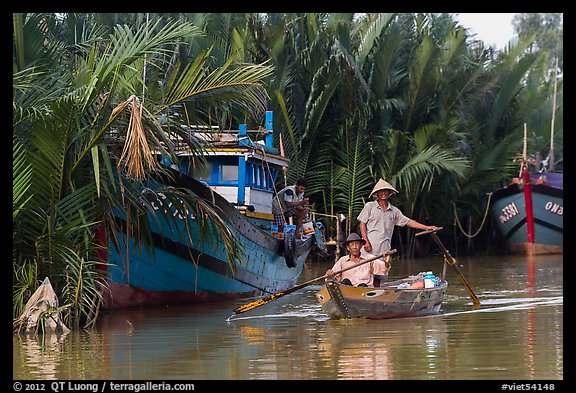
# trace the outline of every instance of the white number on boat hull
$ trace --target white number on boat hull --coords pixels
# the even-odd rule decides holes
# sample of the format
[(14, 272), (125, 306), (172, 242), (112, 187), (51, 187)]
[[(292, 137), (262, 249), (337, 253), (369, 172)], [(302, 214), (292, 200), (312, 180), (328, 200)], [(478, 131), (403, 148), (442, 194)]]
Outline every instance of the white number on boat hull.
[[(504, 224), (514, 217), (520, 213), (518, 208), (514, 202), (508, 204), (501, 209), (501, 214), (499, 217), (500, 221)], [(549, 200), (545, 205), (545, 210), (557, 215), (563, 216), (563, 206), (560, 205)]]
[(508, 222), (512, 218), (520, 213), (518, 208), (515, 203), (516, 202), (512, 202), (505, 206), (501, 209), (502, 214), (498, 217), (502, 223), (504, 223)]

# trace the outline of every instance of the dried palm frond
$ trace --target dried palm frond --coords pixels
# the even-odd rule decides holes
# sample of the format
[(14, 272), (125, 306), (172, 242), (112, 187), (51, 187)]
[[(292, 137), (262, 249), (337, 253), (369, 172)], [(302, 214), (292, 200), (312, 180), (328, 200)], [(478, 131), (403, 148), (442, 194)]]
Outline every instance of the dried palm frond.
[(112, 116), (124, 110), (127, 106), (131, 105), (130, 119), (126, 135), (124, 146), (119, 160), (118, 165), (124, 167), (126, 176), (138, 179), (143, 179), (146, 173), (158, 169), (159, 165), (148, 142), (142, 120), (142, 108), (136, 96), (133, 95), (113, 109)]

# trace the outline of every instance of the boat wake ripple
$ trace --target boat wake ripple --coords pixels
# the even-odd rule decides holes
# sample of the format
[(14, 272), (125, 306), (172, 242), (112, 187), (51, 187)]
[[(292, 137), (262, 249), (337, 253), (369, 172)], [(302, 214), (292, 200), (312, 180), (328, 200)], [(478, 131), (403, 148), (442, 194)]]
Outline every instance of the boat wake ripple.
[(489, 299), (481, 300), (481, 307), (477, 309), (444, 313), (440, 314), (443, 316), (448, 316), (472, 313), (489, 312), (495, 312), (515, 310), (532, 308), (538, 306), (563, 305), (563, 296), (559, 296), (557, 297), (520, 298), (496, 299)]
[(257, 319), (270, 318), (278, 318), (295, 317), (308, 318), (312, 317), (317, 320), (326, 320), (330, 318), (326, 315), (322, 314), (315, 310), (311, 310), (309, 311), (291, 311), (275, 314), (256, 315), (250, 316), (240, 316), (232, 315), (226, 319), (226, 322), (231, 322), (239, 320)]

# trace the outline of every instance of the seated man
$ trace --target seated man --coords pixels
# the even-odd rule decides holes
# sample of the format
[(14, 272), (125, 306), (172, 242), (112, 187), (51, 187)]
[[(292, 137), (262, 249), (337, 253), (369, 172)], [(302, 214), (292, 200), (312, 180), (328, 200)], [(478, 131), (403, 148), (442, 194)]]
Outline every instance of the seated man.
[(326, 275), (331, 276), (337, 281), (347, 285), (370, 287), (374, 286), (374, 281), (375, 275), (380, 277), (387, 276), (390, 269), (389, 259), (391, 255), (386, 255), (386, 260), (378, 259), (349, 270), (339, 274), (334, 273), (374, 257), (366, 253), (361, 254), (361, 249), (366, 242), (356, 233), (351, 233), (344, 243), (347, 249), (349, 254), (341, 257), (332, 268), (327, 270)]

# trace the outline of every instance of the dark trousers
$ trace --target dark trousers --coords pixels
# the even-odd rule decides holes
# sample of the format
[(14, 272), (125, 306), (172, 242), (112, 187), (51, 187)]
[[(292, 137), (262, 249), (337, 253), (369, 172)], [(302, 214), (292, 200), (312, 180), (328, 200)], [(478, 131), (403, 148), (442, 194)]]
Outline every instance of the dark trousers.
[[(346, 278), (339, 282), (342, 283), (340, 284), (352, 286), (350, 279)], [(357, 286), (358, 287), (367, 287), (367, 285), (363, 283), (362, 283)]]

